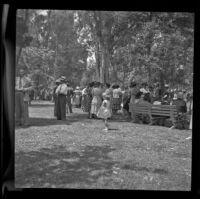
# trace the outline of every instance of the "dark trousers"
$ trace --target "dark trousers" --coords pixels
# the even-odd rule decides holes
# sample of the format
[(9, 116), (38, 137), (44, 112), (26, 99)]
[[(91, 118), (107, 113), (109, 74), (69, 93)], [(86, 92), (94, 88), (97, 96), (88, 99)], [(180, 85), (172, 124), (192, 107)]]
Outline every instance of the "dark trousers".
[(72, 113), (72, 108), (71, 99), (68, 95), (66, 99), (66, 100), (69, 110), (70, 113)]
[(20, 92), (16, 91), (15, 94), (15, 120), (18, 126), (19, 125), (26, 125), (29, 123), (28, 119), (29, 121), (28, 110), (28, 101), (24, 102), (24, 96), (23, 92)]
[(66, 119), (66, 97), (65, 95), (59, 94), (57, 100), (57, 118), (58, 120), (62, 120)]
[(54, 115), (56, 118), (57, 114), (57, 97), (58, 96), (54, 97)]

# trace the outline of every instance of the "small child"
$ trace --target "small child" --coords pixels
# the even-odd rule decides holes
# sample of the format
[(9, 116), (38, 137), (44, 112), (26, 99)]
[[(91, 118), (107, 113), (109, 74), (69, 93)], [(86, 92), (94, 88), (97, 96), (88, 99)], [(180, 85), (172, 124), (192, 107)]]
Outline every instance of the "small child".
[(103, 94), (104, 101), (103, 101), (101, 106), (97, 114), (97, 117), (102, 118), (104, 120), (105, 128), (105, 129), (103, 130), (108, 131), (108, 127), (109, 127), (107, 119), (111, 117), (111, 109), (110, 100), (110, 96), (109, 96), (105, 94)]

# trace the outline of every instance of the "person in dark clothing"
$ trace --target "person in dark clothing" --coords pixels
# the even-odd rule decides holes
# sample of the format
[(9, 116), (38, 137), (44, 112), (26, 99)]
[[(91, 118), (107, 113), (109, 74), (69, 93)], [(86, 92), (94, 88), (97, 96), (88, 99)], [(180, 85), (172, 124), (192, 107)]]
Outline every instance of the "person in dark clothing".
[(186, 117), (187, 107), (186, 103), (183, 99), (183, 93), (181, 92), (180, 91), (177, 95), (177, 100), (173, 101), (172, 105), (176, 105), (178, 113), (177, 121), (176, 126), (176, 128), (181, 129), (187, 128), (184, 126), (187, 125), (187, 115)]
[(57, 117), (57, 95), (56, 92), (55, 94), (56, 90), (60, 84), (61, 83), (59, 78), (58, 80), (57, 78), (56, 83), (56, 85), (53, 89), (53, 93), (54, 107), (54, 116)]
[(31, 105), (31, 102), (34, 98), (34, 89), (31, 89), (29, 92), (29, 105)]
[(174, 100), (172, 104), (172, 105), (176, 105), (178, 113), (186, 113), (187, 112), (187, 108), (186, 103), (183, 99), (183, 93), (181, 92), (180, 91), (177, 95), (177, 100)]
[(129, 120), (131, 116), (131, 112), (129, 112), (129, 108), (130, 98), (129, 88), (127, 87), (125, 87), (125, 91), (122, 98), (123, 110), (124, 117), (125, 115)]

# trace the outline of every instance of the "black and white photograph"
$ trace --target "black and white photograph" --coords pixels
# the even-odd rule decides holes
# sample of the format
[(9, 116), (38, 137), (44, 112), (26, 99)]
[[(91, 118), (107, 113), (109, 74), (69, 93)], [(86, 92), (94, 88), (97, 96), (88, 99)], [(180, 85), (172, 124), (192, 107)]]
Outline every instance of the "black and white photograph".
[(194, 13), (190, 12), (125, 11), (83, 10), (29, 9), (17, 9), (16, 16), (16, 42), (14, 110), (15, 125), (14, 140), (14, 158), (15, 188), (90, 189), (117, 190), (191, 191), (192, 155), (193, 103), (194, 30)]

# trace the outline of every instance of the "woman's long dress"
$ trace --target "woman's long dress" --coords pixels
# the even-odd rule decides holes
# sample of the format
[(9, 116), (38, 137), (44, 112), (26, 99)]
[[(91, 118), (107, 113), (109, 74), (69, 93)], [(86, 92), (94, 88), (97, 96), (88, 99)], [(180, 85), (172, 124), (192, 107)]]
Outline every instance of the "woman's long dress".
[(98, 111), (101, 106), (102, 102), (102, 90), (99, 88), (93, 88), (92, 91), (92, 96), (93, 96), (91, 104), (91, 114), (97, 115)]
[(121, 94), (121, 89), (113, 89), (113, 93), (112, 104), (112, 110), (116, 112), (117, 111), (121, 109), (121, 98), (122, 92)]
[(82, 107), (83, 112), (90, 112), (91, 108), (91, 103), (92, 99), (91, 88), (86, 88), (83, 93), (82, 96), (81, 105), (81, 109)]
[(97, 114), (98, 117), (103, 119), (107, 119), (111, 117), (111, 112), (110, 101), (106, 100), (104, 100)]
[(73, 105), (77, 107), (79, 107), (81, 104), (81, 91), (79, 90), (75, 90), (74, 92), (74, 96)]

